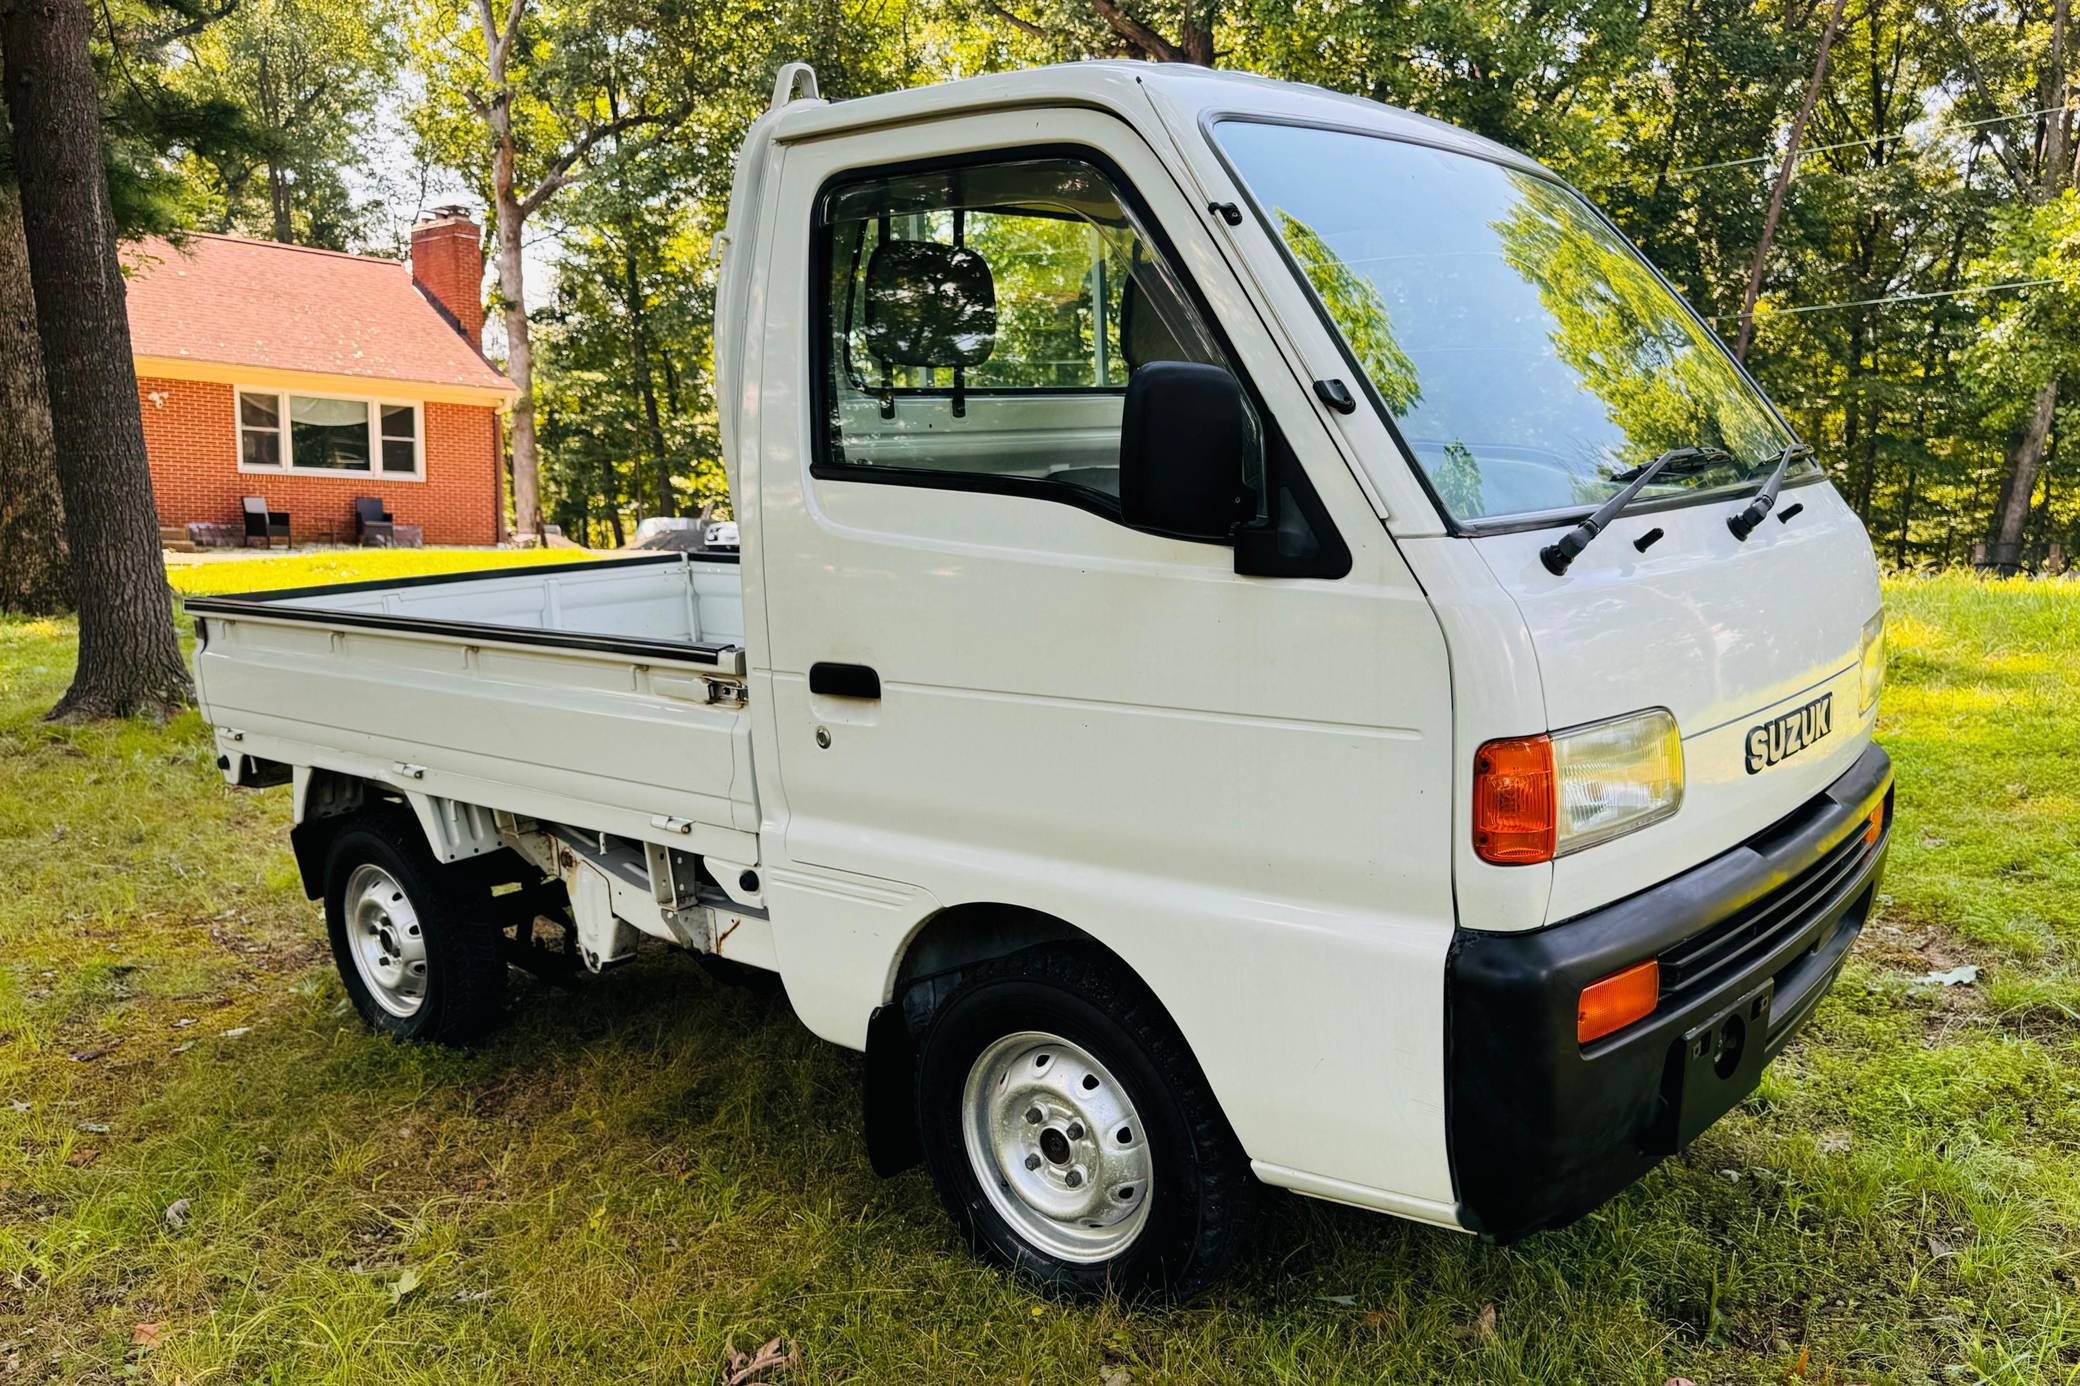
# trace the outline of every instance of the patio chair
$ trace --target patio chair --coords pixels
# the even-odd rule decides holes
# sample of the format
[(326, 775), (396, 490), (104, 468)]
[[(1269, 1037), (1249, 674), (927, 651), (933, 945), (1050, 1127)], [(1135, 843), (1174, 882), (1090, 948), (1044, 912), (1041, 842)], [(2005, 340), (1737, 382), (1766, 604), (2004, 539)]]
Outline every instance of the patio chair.
[(359, 497), (353, 502), (359, 541), (362, 546), (393, 547), (395, 537), (393, 516), (385, 509), (382, 500), (374, 497)]
[(264, 546), (271, 549), (274, 540), (279, 537), (287, 548), (291, 545), (291, 518), (289, 512), (270, 510), (264, 496), (244, 496), (242, 500), (244, 528), (244, 545), (248, 547), (254, 538), (261, 538)]

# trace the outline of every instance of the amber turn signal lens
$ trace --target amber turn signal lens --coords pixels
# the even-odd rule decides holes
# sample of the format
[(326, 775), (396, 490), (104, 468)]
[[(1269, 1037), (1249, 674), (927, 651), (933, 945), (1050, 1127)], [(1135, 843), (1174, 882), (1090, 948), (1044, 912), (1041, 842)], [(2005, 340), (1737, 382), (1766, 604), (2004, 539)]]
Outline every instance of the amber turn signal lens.
[(1659, 978), (1657, 961), (1648, 960), (1594, 982), (1581, 992), (1578, 1008), (1578, 1041), (1585, 1044), (1621, 1029), (1651, 1014), (1658, 1004)]
[(1864, 835), (1866, 843), (1875, 846), (1881, 839), (1883, 834), (1885, 809), (1882, 801), (1870, 813)]
[(1498, 864), (1526, 864), (1550, 861), (1554, 854), (1556, 826), (1555, 782), (1553, 752), (1549, 737), (1540, 736), (1489, 741), (1477, 752), (1474, 783), (1474, 844), (1481, 859)]

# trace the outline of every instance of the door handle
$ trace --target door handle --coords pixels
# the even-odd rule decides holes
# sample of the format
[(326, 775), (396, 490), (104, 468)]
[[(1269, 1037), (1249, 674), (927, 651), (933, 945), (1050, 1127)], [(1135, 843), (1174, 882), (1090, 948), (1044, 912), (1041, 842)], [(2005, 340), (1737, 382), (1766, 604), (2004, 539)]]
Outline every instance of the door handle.
[(869, 666), (843, 663), (817, 662), (809, 670), (809, 691), (814, 694), (878, 701), (881, 695), (881, 685), (877, 671)]

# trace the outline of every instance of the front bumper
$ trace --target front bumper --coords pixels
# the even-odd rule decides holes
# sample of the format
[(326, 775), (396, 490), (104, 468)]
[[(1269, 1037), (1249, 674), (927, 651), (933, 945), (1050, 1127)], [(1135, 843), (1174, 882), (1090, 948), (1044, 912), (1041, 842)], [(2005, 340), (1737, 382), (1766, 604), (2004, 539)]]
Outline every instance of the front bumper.
[[(1451, 1162), (1462, 1223), (1489, 1239), (1505, 1242), (1580, 1217), (1643, 1175), (1755, 1089), (1764, 1066), (1814, 1012), (1868, 915), (1890, 845), (1893, 785), (1889, 756), (1872, 744), (1849, 771), (1797, 811), (1738, 847), (1632, 897), (1558, 925), (1518, 934), (1457, 930), (1447, 965), (1448, 1123)], [(1648, 957), (1661, 960), (1662, 992), (1654, 1014), (1586, 1047), (1578, 1043), (1576, 1009), (1583, 986)], [(1882, 804), (1885, 816), (1877, 842), (1865, 841), (1868, 818)]]

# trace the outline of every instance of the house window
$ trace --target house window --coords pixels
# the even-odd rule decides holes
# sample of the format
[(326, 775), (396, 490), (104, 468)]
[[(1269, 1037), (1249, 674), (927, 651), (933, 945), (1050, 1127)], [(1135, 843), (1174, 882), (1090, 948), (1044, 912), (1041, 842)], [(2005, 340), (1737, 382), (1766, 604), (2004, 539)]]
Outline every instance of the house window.
[(272, 391), (240, 390), (238, 394), (240, 470), (335, 475), (381, 475), (399, 479), (423, 477), (420, 408), (417, 404)]

